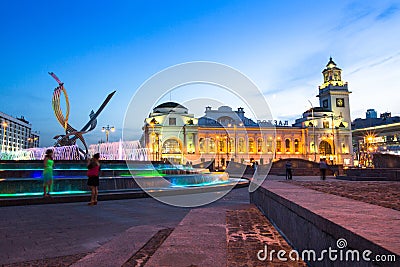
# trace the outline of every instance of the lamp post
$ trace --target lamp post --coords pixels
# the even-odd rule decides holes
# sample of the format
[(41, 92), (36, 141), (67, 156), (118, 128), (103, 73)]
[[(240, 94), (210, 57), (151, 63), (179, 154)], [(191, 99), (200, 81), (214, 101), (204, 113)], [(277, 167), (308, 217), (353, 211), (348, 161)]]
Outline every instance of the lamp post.
[(106, 134), (106, 140), (107, 144), (109, 140), (109, 135), (110, 131), (113, 132), (115, 131), (115, 127), (113, 126), (110, 127), (109, 125), (102, 127), (102, 132), (105, 132)]
[(311, 106), (312, 118), (313, 124), (312, 122), (313, 127), (313, 131), (314, 147), (314, 163), (316, 160), (316, 142), (315, 129), (314, 114), (314, 108), (312, 103), (309, 99), (308, 102), (309, 102)]
[(6, 141), (6, 129), (8, 125), (6, 121), (3, 121), (2, 125), (3, 127), (3, 139), (2, 148), (2, 152), (4, 152), (4, 148)]

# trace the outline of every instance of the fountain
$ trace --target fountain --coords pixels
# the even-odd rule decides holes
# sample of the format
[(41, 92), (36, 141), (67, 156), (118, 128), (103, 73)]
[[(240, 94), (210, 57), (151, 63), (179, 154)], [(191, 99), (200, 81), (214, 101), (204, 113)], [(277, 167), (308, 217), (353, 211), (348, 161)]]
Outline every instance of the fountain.
[[(212, 173), (205, 169), (198, 169), (190, 166), (176, 165), (161, 162), (139, 161), (109, 160), (102, 160), (102, 168), (99, 188), (100, 192), (111, 192), (147, 190), (160, 192), (173, 191), (178, 189), (182, 190), (186, 188), (209, 188), (217, 186), (223, 186), (234, 185), (239, 182), (246, 183), (244, 180), (229, 178), (228, 173)], [(16, 161), (0, 161), (0, 198), (4, 198), (41, 195), (43, 190), (41, 177), (42, 175), (43, 165), (42, 161), (34, 160), (20, 160)], [(88, 193), (86, 172), (87, 170), (85, 161), (55, 160), (53, 194), (73, 194)]]

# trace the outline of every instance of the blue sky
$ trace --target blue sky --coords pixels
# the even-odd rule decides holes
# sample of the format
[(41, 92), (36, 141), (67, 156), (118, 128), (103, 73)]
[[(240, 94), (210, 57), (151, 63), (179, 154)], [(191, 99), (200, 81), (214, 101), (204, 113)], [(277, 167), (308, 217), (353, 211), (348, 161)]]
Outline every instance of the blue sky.
[[(117, 90), (116, 94), (98, 119), (98, 128), (87, 136), (89, 144), (105, 138), (100, 127), (109, 124), (115, 126), (118, 130), (109, 137), (112, 141), (120, 138), (126, 108), (136, 89), (152, 75), (172, 65), (190, 61), (213, 61), (225, 64), (241, 71), (256, 83), (265, 96), (275, 118), (293, 120), (309, 107), (308, 99), (317, 107), (318, 86), (323, 82), (321, 72), (331, 56), (343, 71), (343, 79), (349, 83), (352, 118), (364, 117), (366, 109), (374, 108), (379, 112), (391, 111), (395, 115), (400, 114), (398, 80), (400, 76), (400, 1), (392, 1), (148, 1), (11, 1), (5, 0), (0, 2), (0, 93), (0, 111), (15, 116), (25, 116), (41, 134), (41, 144), (47, 146), (53, 144), (52, 137), (63, 132), (53, 114), (51, 103), (52, 93), (57, 84), (46, 72), (55, 72), (65, 84), (70, 100), (71, 107), (70, 124), (80, 129), (86, 122), (91, 109), (96, 109), (109, 92)], [(172, 93), (171, 100), (181, 101), (183, 96)], [(141, 124), (137, 126), (135, 139), (139, 137)], [(237, 102), (231, 105), (236, 110)]]

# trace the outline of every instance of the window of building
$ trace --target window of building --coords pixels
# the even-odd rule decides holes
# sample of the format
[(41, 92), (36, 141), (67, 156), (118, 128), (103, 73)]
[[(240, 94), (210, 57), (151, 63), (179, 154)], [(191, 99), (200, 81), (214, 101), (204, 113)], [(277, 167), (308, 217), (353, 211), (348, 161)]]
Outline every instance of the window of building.
[(209, 152), (211, 153), (215, 153), (216, 149), (215, 143), (215, 139), (214, 138), (210, 138), (209, 141)]
[(294, 144), (295, 153), (298, 153), (299, 151), (299, 140), (297, 139), (295, 139)]
[(253, 138), (249, 138), (248, 142), (249, 140), (249, 153), (254, 153), (254, 149), (255, 151), (254, 146), (254, 139)]
[(205, 151), (205, 140), (204, 138), (200, 138), (199, 141), (199, 151), (202, 153), (206, 152)]
[(290, 139), (286, 139), (285, 142), (285, 152), (289, 153), (291, 148), (290, 145)]
[(219, 152), (226, 152), (225, 147), (226, 142), (225, 139), (221, 138), (220, 140), (219, 138)]
[(323, 128), (329, 128), (329, 121), (323, 121)]
[(164, 142), (162, 149), (162, 153), (169, 154), (174, 154), (181, 153), (181, 149), (180, 145), (178, 141), (173, 139), (168, 139), (168, 140)]
[(263, 151), (263, 140), (264, 139), (260, 138), (257, 140), (257, 151), (258, 153), (262, 153)]
[(281, 140), (277, 140), (276, 143), (276, 152), (282, 152), (282, 144)]
[(271, 153), (273, 149), (272, 147), (273, 145), (273, 141), (272, 140), (268, 140), (267, 143), (267, 152)]
[(169, 125), (171, 126), (175, 126), (176, 124), (176, 118), (169, 118)]
[(242, 138), (239, 138), (238, 145), (238, 152), (241, 153), (245, 152), (244, 138), (240, 137)]
[(228, 149), (230, 153), (234, 152), (235, 151), (235, 147), (234, 140), (235, 139), (231, 138), (229, 140), (229, 145)]

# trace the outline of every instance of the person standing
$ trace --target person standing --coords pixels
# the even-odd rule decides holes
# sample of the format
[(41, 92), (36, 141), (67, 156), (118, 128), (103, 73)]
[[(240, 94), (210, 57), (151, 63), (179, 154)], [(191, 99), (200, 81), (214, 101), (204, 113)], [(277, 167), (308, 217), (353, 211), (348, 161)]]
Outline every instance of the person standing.
[(46, 152), (44, 160), (43, 180), (44, 197), (50, 197), (50, 193), (53, 182), (53, 169), (54, 165), (53, 156), (53, 150), (51, 149), (47, 149)]
[(319, 167), (320, 167), (321, 177), (322, 180), (325, 180), (326, 178), (326, 171), (328, 167), (325, 159), (323, 159), (325, 158), (321, 159)]
[(100, 163), (99, 161), (100, 155), (101, 154), (98, 153), (94, 154), (92, 159), (90, 159), (88, 166), (87, 177), (88, 175), (88, 180), (87, 185), (90, 187), (91, 191), (91, 201), (87, 204), (91, 206), (96, 205), (97, 205), (98, 190), (99, 182)]
[(288, 160), (286, 163), (286, 180), (292, 180), (292, 165), (291, 160)]

